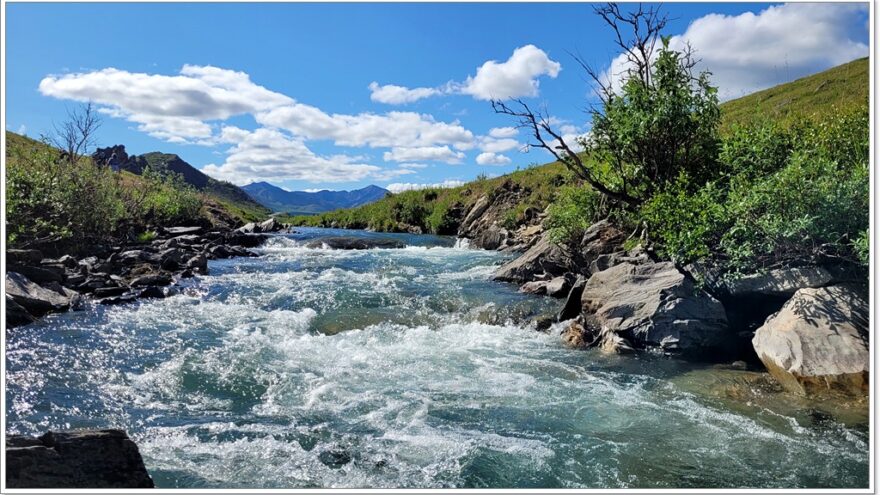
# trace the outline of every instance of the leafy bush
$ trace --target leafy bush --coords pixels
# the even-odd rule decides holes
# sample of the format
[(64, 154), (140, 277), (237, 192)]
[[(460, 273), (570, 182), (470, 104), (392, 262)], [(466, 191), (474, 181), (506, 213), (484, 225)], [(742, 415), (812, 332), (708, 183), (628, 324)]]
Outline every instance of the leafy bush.
[(551, 241), (558, 244), (572, 243), (580, 240), (584, 232), (593, 222), (599, 210), (601, 196), (588, 186), (571, 185), (560, 188), (555, 200), (548, 208), (548, 215), (546, 224)]

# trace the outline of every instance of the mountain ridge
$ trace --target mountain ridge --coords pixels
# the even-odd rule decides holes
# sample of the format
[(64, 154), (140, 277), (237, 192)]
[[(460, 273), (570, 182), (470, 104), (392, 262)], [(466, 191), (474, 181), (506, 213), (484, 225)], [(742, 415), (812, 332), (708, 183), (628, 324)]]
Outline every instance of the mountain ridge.
[(370, 185), (363, 188), (349, 191), (340, 191), (324, 190), (308, 192), (304, 191), (289, 191), (264, 181), (258, 181), (241, 187), (254, 201), (276, 212), (281, 212), (291, 214), (313, 214), (345, 208), (350, 208), (364, 205), (385, 197), (390, 191), (378, 186)]

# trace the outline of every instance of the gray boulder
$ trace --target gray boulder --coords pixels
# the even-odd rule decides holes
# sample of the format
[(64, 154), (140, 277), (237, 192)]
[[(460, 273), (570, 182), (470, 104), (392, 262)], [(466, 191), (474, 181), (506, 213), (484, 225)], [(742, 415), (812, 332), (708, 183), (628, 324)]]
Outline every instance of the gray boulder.
[(752, 341), (755, 351), (770, 373), (787, 389), (796, 393), (805, 394), (833, 389), (859, 395), (868, 394), (870, 361), (869, 344), (869, 304), (860, 291), (851, 286), (842, 285), (822, 288), (810, 288), (798, 290), (779, 312), (769, 317), (756, 332)]
[(567, 272), (570, 265), (570, 257), (563, 248), (555, 244), (545, 235), (538, 242), (519, 257), (501, 266), (493, 275), (493, 280), (521, 283), (533, 280), (540, 274), (545, 273), (554, 276), (562, 275)]
[(722, 304), (705, 292), (697, 290), (692, 280), (683, 274), (670, 262), (640, 264), (623, 263), (592, 275), (586, 282), (581, 298), (582, 312), (602, 330), (614, 332), (638, 348), (659, 348), (665, 351), (692, 353), (706, 349), (723, 347), (728, 338), (727, 320)]
[(7, 272), (5, 282), (6, 294), (33, 316), (41, 316), (47, 313), (57, 311), (64, 311), (75, 305), (79, 298), (78, 294), (68, 289), (59, 286), (57, 290), (48, 289), (37, 284), (17, 272)]
[(791, 296), (800, 289), (821, 287), (830, 284), (834, 279), (831, 273), (823, 267), (800, 267), (776, 269), (764, 273), (745, 276), (733, 281), (723, 283), (722, 290), (728, 295), (734, 297), (757, 296)]
[(306, 243), (306, 247), (311, 248), (323, 248), (347, 250), (359, 250), (379, 248), (384, 249), (402, 248), (406, 246), (403, 242), (393, 239), (370, 239), (351, 237), (328, 237), (324, 238), (316, 239)]
[(173, 279), (168, 273), (153, 273), (140, 276), (133, 279), (130, 283), (130, 287), (160, 286), (168, 285), (172, 283)]
[(180, 226), (178, 227), (170, 227), (164, 229), (165, 233), (173, 237), (181, 235), (186, 235), (199, 234), (203, 232), (203, 227), (199, 226)]
[(14, 488), (153, 488), (154, 484), (146, 469), (136, 444), (121, 430), (106, 429), (59, 432), (49, 432), (39, 437), (30, 437), (19, 435), (6, 435), (6, 487)]
[(578, 275), (569, 291), (562, 309), (560, 311), (557, 316), (557, 321), (565, 321), (575, 318), (581, 314), (581, 299), (586, 282), (586, 278), (582, 276)]

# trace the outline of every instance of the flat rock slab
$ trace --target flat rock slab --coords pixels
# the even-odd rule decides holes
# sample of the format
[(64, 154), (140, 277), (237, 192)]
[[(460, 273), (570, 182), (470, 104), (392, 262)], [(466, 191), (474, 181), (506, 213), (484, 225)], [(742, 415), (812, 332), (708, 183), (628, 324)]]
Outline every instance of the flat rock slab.
[(145, 467), (137, 446), (122, 430), (106, 429), (102, 430), (88, 430), (49, 432), (39, 437), (31, 437), (19, 435), (6, 435), (6, 484), (8, 488), (153, 488), (154, 484)]
[(359, 250), (379, 248), (380, 249), (392, 249), (405, 247), (404, 243), (400, 241), (392, 239), (368, 239), (349, 237), (328, 237), (309, 241), (305, 246), (309, 248), (323, 248), (347, 250)]
[(869, 346), (868, 303), (859, 290), (849, 286), (843, 285), (821, 288), (799, 289), (779, 312), (769, 317), (756, 332), (752, 342), (758, 356), (774, 377), (787, 389), (796, 393), (805, 394), (830, 390), (837, 390), (856, 395), (868, 394), (870, 359)]

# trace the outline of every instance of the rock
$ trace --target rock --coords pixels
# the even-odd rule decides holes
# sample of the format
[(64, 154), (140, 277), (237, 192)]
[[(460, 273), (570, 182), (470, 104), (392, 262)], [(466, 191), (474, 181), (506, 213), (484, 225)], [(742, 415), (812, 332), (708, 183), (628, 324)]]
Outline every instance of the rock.
[(239, 233), (250, 234), (258, 232), (258, 228), (256, 223), (250, 222), (241, 227), (235, 230)]
[(752, 341), (755, 351), (768, 370), (786, 389), (802, 394), (807, 394), (832, 389), (860, 395), (868, 393), (870, 360), (869, 345), (869, 306), (866, 298), (854, 286), (842, 285), (822, 288), (799, 289), (779, 312), (769, 317), (756, 332)]
[(542, 316), (534, 319), (536, 330), (542, 332), (547, 333), (552, 326), (556, 321), (555, 316)]
[(765, 273), (745, 276), (733, 281), (724, 282), (722, 289), (726, 294), (732, 297), (771, 296), (776, 297), (792, 295), (800, 289), (821, 287), (830, 284), (834, 279), (831, 273), (823, 267), (796, 267), (776, 269)]
[(204, 228), (200, 226), (182, 226), (178, 227), (171, 227), (163, 229), (166, 234), (170, 236), (174, 237), (182, 235), (190, 235), (201, 234), (204, 230)]
[(159, 252), (160, 264), (163, 270), (172, 271), (178, 270), (183, 264), (186, 257), (186, 253), (184, 250), (177, 248), (170, 248)]
[(352, 237), (325, 237), (327, 238), (316, 239), (311, 241), (306, 244), (306, 248), (323, 248), (349, 250), (373, 249), (377, 248), (386, 249), (401, 248), (406, 247), (404, 243), (400, 241), (392, 239), (368, 239)]
[(583, 256), (586, 260), (590, 261), (600, 255), (622, 250), (622, 246), (626, 238), (625, 234), (614, 226), (606, 218), (591, 225), (584, 233), (580, 242), (580, 246)]
[(564, 321), (575, 318), (581, 313), (581, 299), (584, 288), (586, 284), (586, 278), (580, 275), (578, 275), (569, 291), (565, 302), (557, 317), (557, 321)]
[(570, 258), (562, 248), (551, 242), (546, 234), (530, 249), (517, 258), (501, 266), (493, 275), (493, 280), (521, 283), (533, 280), (536, 275), (546, 272), (551, 275), (561, 275), (567, 271), (570, 264)]
[(258, 225), (258, 232), (265, 232), (263, 233), (271, 232), (275, 232), (279, 231), (283, 229), (283, 225), (279, 222), (273, 217), (272, 217)]
[(41, 267), (10, 264), (7, 269), (19, 273), (23, 275), (32, 281), (40, 284), (50, 282), (62, 282), (64, 279), (64, 269), (51, 266), (43, 266)]
[(331, 468), (337, 469), (351, 462), (352, 458), (350, 454), (343, 450), (330, 450), (321, 452), (318, 457), (323, 464)]
[(547, 293), (547, 281), (532, 281), (524, 284), (520, 287), (519, 292), (538, 295), (543, 295)]
[(126, 287), (102, 287), (94, 290), (93, 295), (96, 298), (103, 298), (117, 296), (122, 295), (130, 290)]
[(553, 278), (553, 279), (545, 283), (546, 294), (550, 296), (559, 298), (564, 297), (568, 294), (572, 286), (575, 277), (569, 273), (562, 276)]
[(104, 430), (86, 430), (59, 432), (49, 432), (37, 438), (18, 435), (6, 435), (6, 487), (11, 488), (153, 488), (154, 484), (145, 467), (137, 446), (129, 438), (124, 431), (108, 429)]
[(510, 235), (508, 231), (493, 224), (480, 232), (472, 239), (471, 244), (473, 247), (489, 250), (495, 250), (505, 245)]
[[(189, 234), (177, 236), (169, 240), (166, 244), (169, 247), (174, 247), (182, 245), (190, 245), (199, 243), (202, 239), (199, 235)], [(173, 245), (169, 244), (173, 243)]]
[(470, 233), (471, 228), (478, 218), (481, 217), (490, 205), (489, 197), (483, 196), (476, 201), (460, 224), (459, 231), (462, 237), (468, 236), (466, 234)]
[(133, 302), (137, 299), (138, 295), (137, 293), (130, 292), (114, 297), (107, 297), (99, 300), (99, 303), (103, 305), (114, 305), (125, 304)]
[(34, 322), (37, 319), (27, 311), (24, 307), (20, 305), (7, 293), (6, 298), (5, 322), (8, 328), (24, 325)]
[(208, 270), (207, 258), (203, 254), (199, 254), (187, 260), (186, 265), (187, 269), (192, 270), (195, 272), (202, 274), (206, 274)]
[(209, 254), (214, 258), (222, 259), (229, 258), (235, 256), (234, 252), (232, 251), (230, 247), (221, 244), (213, 246), (208, 249)]
[(251, 248), (252, 247), (257, 247), (263, 243), (267, 237), (261, 234), (251, 234), (234, 231), (228, 234), (224, 237), (224, 241), (226, 244)]
[(42, 252), (36, 249), (6, 249), (6, 260), (7, 264), (19, 264), (30, 265), (39, 264), (43, 257)]
[(77, 259), (70, 255), (65, 255), (57, 259), (44, 259), (40, 262), (42, 266), (43, 265), (60, 265), (66, 268), (75, 268), (78, 264)]
[(568, 347), (575, 349), (586, 349), (594, 346), (597, 342), (597, 336), (590, 332), (579, 321), (574, 321), (562, 331), (561, 336), (563, 343)]
[(171, 276), (165, 273), (154, 273), (152, 274), (143, 275), (133, 279), (130, 283), (130, 287), (159, 286), (169, 285), (173, 281)]
[(116, 263), (130, 264), (150, 260), (152, 253), (144, 250), (128, 250), (130, 251), (125, 251), (111, 257), (108, 261)]
[(594, 317), (599, 327), (616, 333), (639, 348), (659, 348), (665, 351), (676, 351), (695, 353), (711, 348), (716, 349), (722, 348), (729, 337), (725, 312), (721, 303), (705, 292), (697, 290), (692, 280), (684, 275), (670, 262), (637, 265), (624, 263), (594, 274), (587, 280), (581, 299), (583, 314)]
[(6, 294), (33, 316), (41, 316), (52, 311), (65, 311), (77, 302), (78, 296), (73, 292), (62, 288), (61, 292), (42, 287), (16, 272), (7, 272), (5, 282)]
[(151, 286), (153, 287), (148, 287), (140, 292), (137, 297), (140, 298), (165, 298), (166, 294), (161, 287)]

